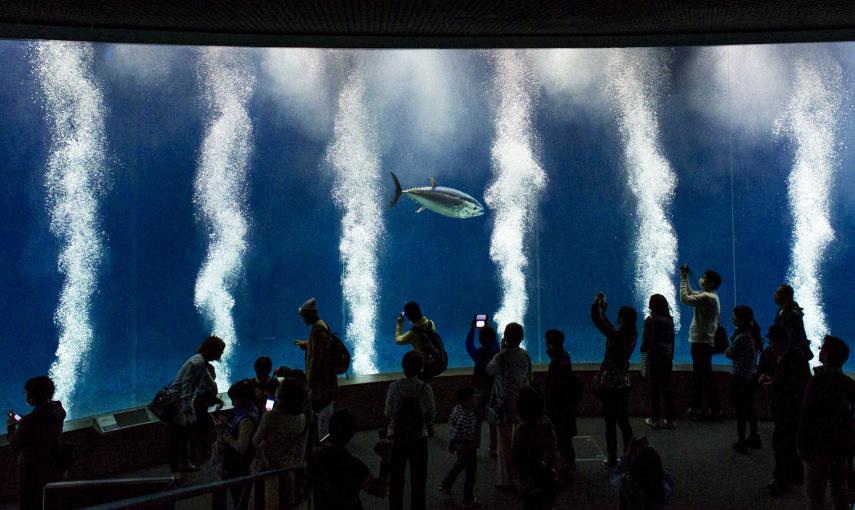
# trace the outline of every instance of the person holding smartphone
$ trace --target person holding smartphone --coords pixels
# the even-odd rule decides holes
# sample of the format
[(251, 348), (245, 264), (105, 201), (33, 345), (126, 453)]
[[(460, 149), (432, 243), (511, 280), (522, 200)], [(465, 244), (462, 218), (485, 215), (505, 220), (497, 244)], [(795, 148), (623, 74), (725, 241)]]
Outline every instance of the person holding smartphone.
[[(485, 421), (487, 417), (487, 405), (493, 385), (493, 376), (487, 373), (486, 366), (499, 350), (499, 344), (496, 332), (488, 323), (486, 314), (479, 314), (474, 317), (467, 335), (465, 344), (467, 352), (474, 362), (473, 379), (473, 385), (476, 390), (476, 414), (481, 421)], [(490, 457), (497, 458), (497, 429), (495, 424), (489, 424), (490, 448)], [(478, 334), (479, 347), (476, 348), (474, 339), (476, 330)]]
[(44, 486), (48, 483), (60, 479), (67, 468), (62, 457), (63, 448), (60, 439), (66, 414), (61, 402), (52, 400), (55, 390), (54, 382), (48, 376), (38, 376), (28, 380), (24, 386), (27, 402), (33, 407), (33, 411), (23, 417), (13, 411), (9, 412), (7, 418), (7, 439), (18, 456), (19, 505), (22, 510), (42, 508)]

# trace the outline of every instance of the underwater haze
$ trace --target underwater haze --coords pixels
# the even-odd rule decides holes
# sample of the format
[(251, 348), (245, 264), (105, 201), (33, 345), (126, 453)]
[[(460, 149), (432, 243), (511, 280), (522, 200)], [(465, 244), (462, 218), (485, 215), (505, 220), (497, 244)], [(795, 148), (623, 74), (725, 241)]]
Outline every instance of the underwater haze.
[(440, 330), (453, 367), (471, 366), (463, 343), (474, 313), (487, 313), (496, 327), (519, 321), (526, 329), (526, 345), (535, 362), (547, 362), (542, 336), (550, 327), (563, 330), (574, 362), (600, 362), (605, 344), (590, 322), (589, 306), (598, 291), (606, 292), (611, 317), (625, 303), (644, 313), (650, 293), (666, 295), (679, 322), (676, 362), (689, 362), (688, 331), (692, 310), (678, 303), (678, 266), (685, 262), (694, 269), (693, 282), (707, 267), (722, 273), (721, 302), (725, 324), (735, 304), (752, 305), (763, 329), (774, 319), (773, 291), (782, 282), (793, 284), (815, 350), (827, 332), (842, 337), (854, 347), (855, 185), (852, 106), (855, 95), (854, 43), (645, 49), (465, 50), (345, 50), (220, 48), (0, 40), (0, 397), (8, 408), (27, 411), (21, 388), (28, 377), (50, 373), (72, 418), (148, 403), (208, 334), (222, 336), (228, 347), (217, 369), (219, 387), (252, 375), (254, 358), (268, 354), (275, 364), (302, 367), (302, 352), (292, 344), (308, 333), (296, 310), (308, 297), (316, 296), (320, 314), (352, 349), (352, 374), (398, 371), (405, 348), (394, 345), (395, 320), (406, 302), (415, 299)]

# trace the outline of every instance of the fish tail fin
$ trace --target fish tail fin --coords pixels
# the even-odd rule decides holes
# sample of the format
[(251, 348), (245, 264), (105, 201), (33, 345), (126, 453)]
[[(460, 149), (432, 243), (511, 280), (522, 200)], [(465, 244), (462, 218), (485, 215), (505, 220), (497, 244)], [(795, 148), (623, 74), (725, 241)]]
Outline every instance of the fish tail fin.
[(395, 206), (400, 197), (402, 193), (402, 189), (398, 179), (394, 173), (390, 172), (393, 181), (394, 187), (394, 195), (390, 205), (390, 208)]

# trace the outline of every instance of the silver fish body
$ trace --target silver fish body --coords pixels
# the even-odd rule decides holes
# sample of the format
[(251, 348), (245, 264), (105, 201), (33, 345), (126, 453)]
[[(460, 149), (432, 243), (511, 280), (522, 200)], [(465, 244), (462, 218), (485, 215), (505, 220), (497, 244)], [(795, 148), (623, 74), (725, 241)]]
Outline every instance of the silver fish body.
[(430, 186), (402, 189), (396, 176), (392, 173), (392, 177), (395, 188), (395, 195), (391, 204), (393, 208), (402, 194), (417, 202), (420, 206), (417, 212), (427, 209), (447, 217), (462, 219), (477, 217), (484, 214), (484, 207), (473, 197), (457, 189), (440, 186)]

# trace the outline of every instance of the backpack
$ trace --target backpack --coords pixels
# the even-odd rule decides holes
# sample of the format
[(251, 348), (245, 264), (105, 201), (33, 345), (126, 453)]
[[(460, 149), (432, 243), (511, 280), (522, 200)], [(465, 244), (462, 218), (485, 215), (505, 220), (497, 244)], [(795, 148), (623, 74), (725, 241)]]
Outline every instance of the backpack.
[(416, 329), (421, 335), (423, 339), (423, 354), (425, 358), (423, 373), (428, 376), (433, 377), (440, 375), (448, 366), (448, 356), (441, 338), (435, 330), (429, 328), (427, 329)]
[(330, 339), (330, 354), (334, 370), (337, 375), (346, 374), (351, 364), (351, 354), (344, 343), (339, 336), (335, 333), (327, 326), (327, 332)]
[(719, 325), (716, 331), (714, 339), (713, 354), (722, 354), (729, 348), (730, 344), (728, 336), (726, 331), (723, 326)]
[(399, 404), (393, 416), (394, 423), (393, 436), (393, 440), (408, 442), (417, 440), (421, 438), (423, 429), (425, 424), (423, 411), (420, 402), (420, 397), (427, 383), (422, 383), (421, 389), (418, 393), (409, 395), (404, 395)]

